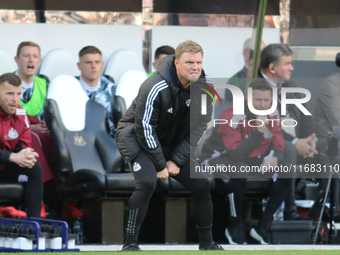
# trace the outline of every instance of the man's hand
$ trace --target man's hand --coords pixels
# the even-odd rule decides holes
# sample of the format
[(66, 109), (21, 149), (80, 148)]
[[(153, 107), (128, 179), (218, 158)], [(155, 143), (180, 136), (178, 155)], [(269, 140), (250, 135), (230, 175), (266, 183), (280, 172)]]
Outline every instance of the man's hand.
[(180, 170), (180, 169), (175, 163), (171, 161), (167, 161), (166, 165), (170, 176), (175, 176), (179, 174)]
[(49, 133), (49, 130), (48, 129), (45, 121), (42, 121), (38, 124), (32, 124), (31, 127), (31, 131), (36, 132), (45, 133)]
[(9, 160), (14, 163), (18, 164), (20, 167), (27, 168), (32, 168), (35, 164), (37, 161), (37, 159), (35, 158), (39, 157), (38, 153), (34, 152), (35, 151), (31, 148), (26, 148), (24, 149), (23, 149), (17, 153), (11, 153)]
[(314, 154), (318, 154), (318, 151), (314, 148), (316, 148), (316, 140), (315, 138), (316, 136), (314, 132), (313, 134), (308, 137), (307, 136), (308, 143), (311, 147), (312, 149), (311, 153), (307, 156), (313, 158)]
[(157, 178), (159, 179), (163, 179), (165, 181), (168, 179), (169, 175), (168, 169), (166, 167), (165, 169), (161, 170), (163, 171), (157, 172)]
[(257, 127), (258, 131), (260, 131), (262, 133), (264, 133), (268, 124), (267, 119), (268, 119), (267, 116), (257, 116), (257, 120), (258, 120), (256, 125), (259, 127)]
[(312, 134), (312, 135), (308, 137), (303, 139), (299, 139), (295, 145), (299, 155), (303, 156), (304, 158), (309, 157), (313, 157), (315, 153), (316, 154), (318, 153), (315, 149), (315, 134)]
[(273, 167), (274, 168), (278, 165), (277, 158), (275, 157), (273, 157), (271, 161), (268, 163), (267, 168), (268, 170), (269, 167)]

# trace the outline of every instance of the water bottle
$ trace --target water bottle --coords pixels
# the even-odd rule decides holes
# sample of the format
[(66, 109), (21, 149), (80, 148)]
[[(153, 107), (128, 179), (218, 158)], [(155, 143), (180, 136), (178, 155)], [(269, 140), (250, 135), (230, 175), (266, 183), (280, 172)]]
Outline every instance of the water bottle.
[(77, 244), (81, 244), (82, 242), (82, 227), (81, 218), (79, 217), (77, 217), (73, 225), (73, 231), (76, 236), (76, 238), (75, 243)]
[(83, 234), (83, 223), (80, 217), (79, 216), (80, 220), (80, 225), (79, 238), (79, 242), (81, 245), (84, 241)]
[(277, 210), (274, 215), (274, 219), (272, 220), (277, 221), (283, 221), (284, 219), (284, 201)]

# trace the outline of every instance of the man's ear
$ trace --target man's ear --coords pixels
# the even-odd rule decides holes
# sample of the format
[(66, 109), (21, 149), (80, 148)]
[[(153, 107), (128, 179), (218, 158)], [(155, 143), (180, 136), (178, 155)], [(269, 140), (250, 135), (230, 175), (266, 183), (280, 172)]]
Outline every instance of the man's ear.
[(275, 66), (272, 62), (269, 66), (269, 70), (271, 73), (275, 73)]
[(14, 59), (17, 64), (18, 64), (18, 57), (16, 56), (15, 55)]
[(77, 62), (77, 66), (79, 70), (81, 70), (80, 67), (80, 62)]
[(178, 62), (176, 58), (174, 61), (176, 68), (178, 66)]
[(249, 51), (250, 50), (243, 50), (242, 54), (244, 59), (247, 64), (249, 60), (249, 54), (250, 56)]

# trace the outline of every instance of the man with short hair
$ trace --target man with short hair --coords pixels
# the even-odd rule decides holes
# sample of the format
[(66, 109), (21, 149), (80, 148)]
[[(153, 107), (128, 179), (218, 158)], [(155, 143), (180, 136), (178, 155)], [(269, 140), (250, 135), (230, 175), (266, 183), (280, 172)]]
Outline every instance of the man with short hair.
[(43, 169), (43, 178), (45, 187), (44, 191), (45, 198), (45, 202), (49, 201), (50, 194), (54, 193), (54, 182), (52, 172), (50, 168), (54, 169), (55, 161), (54, 163), (53, 140), (50, 135), (48, 128), (44, 119), (44, 108), (43, 110), (44, 103), (47, 93), (47, 80), (35, 75), (41, 62), (40, 46), (37, 43), (29, 41), (22, 41), (17, 48), (17, 53), (15, 57), (15, 61), (19, 67), (14, 73), (22, 80), (22, 91), (20, 105), (25, 110), (31, 126), (32, 142), (32, 146), (36, 152), (40, 152), (40, 156), (38, 160)]
[[(215, 126), (210, 137), (205, 142), (202, 149), (202, 158), (204, 165), (209, 166), (223, 165), (236, 167), (235, 176), (228, 172), (227, 176), (231, 179), (225, 184), (225, 189), (228, 194), (230, 205), (230, 213), (228, 227), (225, 231), (226, 236), (230, 244), (247, 244), (245, 229), (242, 217), (243, 208), (243, 202), (246, 191), (246, 181), (249, 176), (247, 171), (243, 171), (249, 166), (258, 166), (257, 170), (260, 170), (266, 156), (271, 155), (266, 165), (267, 169), (282, 165), (289, 166), (293, 159), (289, 153), (290, 149), (289, 144), (286, 146), (283, 139), (277, 110), (272, 114), (264, 116), (256, 115), (250, 112), (248, 105), (246, 96), (245, 103), (245, 114), (241, 115), (233, 115), (233, 106), (226, 109), (218, 119), (228, 121), (224, 124), (219, 124)], [(262, 244), (268, 244), (268, 239), (269, 235), (268, 228), (274, 214), (281, 204), (286, 196), (290, 187), (291, 180), (282, 178), (279, 173), (278, 178), (273, 176), (271, 186), (268, 193), (269, 198), (268, 203), (262, 217), (255, 228), (251, 229), (250, 235)], [(252, 90), (252, 101), (253, 107), (257, 110), (266, 110), (270, 109), (272, 100), (272, 89), (267, 83), (262, 80), (255, 80), (249, 86)], [(262, 176), (262, 173), (255, 173), (255, 177)]]
[[(271, 44), (264, 48), (261, 54), (260, 69), (258, 74), (258, 78), (262, 78), (272, 87), (278, 87), (278, 110), (281, 111), (281, 87), (297, 87), (294, 83), (290, 81), (291, 73), (294, 69), (292, 65), (292, 57), (293, 53), (288, 45), (278, 44)], [(297, 126), (289, 128), (282, 126), (282, 132), (285, 140), (294, 144), (298, 155), (298, 163), (304, 164), (313, 163), (313, 156), (318, 153), (316, 149), (316, 141), (314, 121), (312, 115), (305, 115), (293, 104), (287, 104), (287, 115), (281, 118), (284, 119), (296, 120)], [(297, 213), (297, 209), (294, 200), (294, 185), (292, 185), (292, 189), (285, 201), (285, 219), (290, 220), (297, 220), (304, 219)], [(297, 99), (302, 98), (301, 93), (287, 93), (287, 99)]]
[(104, 68), (104, 64), (102, 60), (102, 55), (101, 51), (97, 48), (93, 46), (86, 46), (80, 50), (79, 55), (79, 61), (77, 65), (82, 74), (78, 77), (76, 77), (79, 81), (88, 97), (93, 100), (103, 105), (107, 110), (107, 117), (108, 129), (111, 136), (114, 136), (116, 131), (113, 120), (111, 102), (115, 92), (115, 84), (103, 76), (102, 77), (102, 72)]
[(31, 130), (35, 132), (47, 133), (49, 132), (45, 122), (43, 119), (43, 109), (44, 101), (46, 97), (47, 89), (47, 84), (46, 80), (35, 75), (41, 62), (40, 51), (39, 45), (33, 42), (25, 41), (20, 43), (17, 49), (17, 55), (15, 56), (15, 60), (18, 66), (18, 70), (14, 73), (19, 76), (22, 82), (23, 89), (20, 104), (26, 111), (27, 115), (38, 118), (33, 121), (33, 118), (29, 117), (31, 122), (35, 124), (31, 124)]
[[(250, 76), (249, 75), (251, 72), (252, 63), (254, 46), (252, 44), (253, 39), (251, 38), (247, 38), (249, 39), (246, 39), (243, 45), (242, 55), (245, 63), (244, 67), (239, 71), (235, 74), (229, 78), (228, 83), (236, 86), (241, 89), (244, 94), (246, 94), (247, 84), (247, 80)], [(233, 101), (233, 98), (231, 93), (230, 90), (226, 89), (225, 92), (225, 99), (231, 102)], [(261, 51), (265, 48), (265, 44), (262, 40), (261, 43)]]
[(156, 49), (154, 59), (155, 57), (155, 61), (153, 63), (153, 67), (157, 70), (155, 71), (147, 74), (148, 78), (149, 77), (155, 74), (157, 71), (158, 66), (160, 61), (164, 58), (169, 55), (175, 54), (175, 49), (170, 46), (166, 45), (165, 46), (161, 46)]
[[(43, 195), (42, 169), (36, 158), (39, 156), (31, 147), (31, 135), (29, 122), (25, 110), (20, 107), (19, 103), (21, 99), (22, 87), (20, 78), (13, 73), (7, 73), (0, 76), (0, 124), (1, 128), (0, 135), (0, 178), (1, 182), (20, 182), (24, 184), (24, 200), (28, 217), (41, 217), (41, 203)], [(2, 216), (23, 217), (27, 215), (10, 207), (1, 210)]]
[(167, 180), (170, 175), (192, 193), (192, 210), (199, 234), (199, 250), (224, 250), (212, 240), (212, 219), (213, 215), (209, 181), (204, 175), (199, 178), (190, 178), (190, 170), (194, 170), (198, 164), (195, 158), (191, 153), (197, 145), (211, 118), (212, 112), (212, 102), (210, 98), (207, 104), (206, 115), (201, 114), (201, 97), (204, 92), (200, 88), (205, 84), (210, 83), (202, 69), (203, 50), (200, 45), (189, 40), (178, 45), (175, 55), (167, 56), (158, 67), (158, 72), (146, 80), (142, 85), (137, 96), (119, 123), (117, 133), (117, 145), (126, 163), (128, 163), (136, 181), (136, 188), (129, 201), (129, 216), (124, 243), (123, 251), (140, 251), (138, 244), (138, 233), (147, 211), (150, 199), (156, 187), (157, 179)]

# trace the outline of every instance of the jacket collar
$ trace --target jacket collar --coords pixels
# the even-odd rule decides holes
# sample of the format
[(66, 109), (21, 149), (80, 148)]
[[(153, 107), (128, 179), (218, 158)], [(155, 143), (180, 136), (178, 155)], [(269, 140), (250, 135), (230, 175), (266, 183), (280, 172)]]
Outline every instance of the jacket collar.
[(8, 118), (6, 117), (14, 118), (15, 114), (10, 115), (5, 112), (1, 106), (0, 107), (0, 118)]
[(0, 105), (0, 117), (2, 118), (6, 118), (8, 115), (3, 109)]

